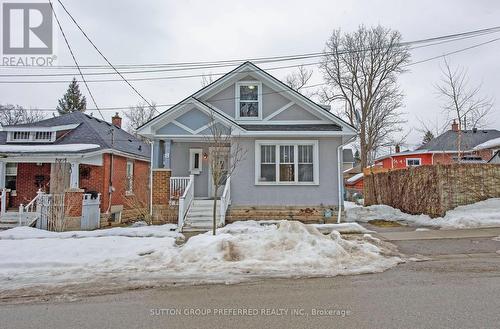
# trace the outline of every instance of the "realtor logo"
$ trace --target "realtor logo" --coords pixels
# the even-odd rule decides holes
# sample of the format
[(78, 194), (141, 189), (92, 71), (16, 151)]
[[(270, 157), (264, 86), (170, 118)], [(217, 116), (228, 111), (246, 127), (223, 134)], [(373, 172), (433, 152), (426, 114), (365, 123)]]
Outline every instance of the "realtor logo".
[(49, 55), (53, 53), (53, 36), (52, 13), (50, 4), (46, 3), (3, 3), (2, 10), (2, 26), (3, 32), (2, 37), (3, 55)]

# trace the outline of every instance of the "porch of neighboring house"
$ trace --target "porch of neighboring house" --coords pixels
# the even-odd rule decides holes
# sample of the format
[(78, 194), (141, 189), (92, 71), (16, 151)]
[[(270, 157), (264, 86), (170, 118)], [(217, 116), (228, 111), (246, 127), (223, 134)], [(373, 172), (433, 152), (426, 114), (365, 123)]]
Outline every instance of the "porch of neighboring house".
[(90, 168), (99, 168), (99, 166), (84, 164), (74, 161), (68, 161), (60, 159), (23, 159), (6, 157), (0, 160), (0, 229), (6, 229), (18, 226), (29, 226), (56, 231), (61, 231), (71, 229), (93, 229), (99, 227), (99, 220), (100, 194), (88, 188), (82, 189), (80, 185), (90, 179)]
[(170, 217), (170, 222), (176, 223), (181, 231), (206, 231), (211, 229), (213, 225), (213, 207), (214, 197), (217, 198), (216, 216), (218, 228), (224, 225), (227, 211), (230, 203), (231, 183), (230, 177), (224, 177), (217, 192), (213, 191), (212, 172), (212, 166), (216, 164), (224, 171), (228, 162), (229, 147), (217, 151), (206, 142), (175, 142), (175, 147), (173, 142), (169, 140), (155, 140), (154, 145), (154, 153), (152, 165), (152, 202), (153, 216)]

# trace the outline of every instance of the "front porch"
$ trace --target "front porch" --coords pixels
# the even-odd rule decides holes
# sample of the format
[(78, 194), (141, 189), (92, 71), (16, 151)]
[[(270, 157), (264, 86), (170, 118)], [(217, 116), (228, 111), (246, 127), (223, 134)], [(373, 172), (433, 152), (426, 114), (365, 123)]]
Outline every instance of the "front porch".
[(91, 171), (99, 171), (98, 163), (91, 161), (94, 165), (89, 164), (89, 161), (67, 161), (63, 159), (52, 159), (36, 157), (4, 157), (0, 163), (0, 229), (7, 229), (16, 226), (35, 226), (39, 228), (57, 231), (69, 229), (93, 229), (99, 227), (99, 220), (100, 194), (92, 187)]

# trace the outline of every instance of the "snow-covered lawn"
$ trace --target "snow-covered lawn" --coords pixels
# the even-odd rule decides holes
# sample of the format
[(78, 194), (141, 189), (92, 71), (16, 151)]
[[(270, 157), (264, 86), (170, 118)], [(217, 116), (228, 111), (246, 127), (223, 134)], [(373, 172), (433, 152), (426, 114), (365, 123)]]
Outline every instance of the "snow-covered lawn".
[(444, 229), (490, 227), (500, 226), (500, 198), (493, 198), (470, 205), (460, 206), (447, 212), (445, 216), (433, 219), (426, 215), (413, 215), (404, 213), (397, 209), (384, 205), (376, 205), (365, 207), (353, 207), (346, 210), (346, 220), (353, 222), (368, 222), (374, 219), (392, 221), (401, 221), (409, 223), (410, 225), (439, 227)]
[(368, 235), (344, 238), (336, 231), (328, 235), (321, 234), (315, 227), (291, 221), (282, 221), (277, 224), (261, 226), (257, 221), (234, 223), (218, 230), (217, 235), (203, 234), (192, 237), (183, 245), (176, 244), (176, 235), (130, 237), (128, 230), (139, 228), (124, 228), (124, 234), (106, 234), (102, 236), (86, 236), (92, 232), (72, 232), (77, 238), (58, 233), (31, 232), (23, 237), (19, 229), (9, 230), (1, 233), (0, 246), (0, 296), (14, 295), (16, 289), (34, 289), (40, 291), (81, 284), (92, 285), (96, 290), (111, 286), (133, 287), (158, 285), (172, 283), (235, 283), (255, 278), (329, 276), (381, 272), (402, 261), (390, 246)]

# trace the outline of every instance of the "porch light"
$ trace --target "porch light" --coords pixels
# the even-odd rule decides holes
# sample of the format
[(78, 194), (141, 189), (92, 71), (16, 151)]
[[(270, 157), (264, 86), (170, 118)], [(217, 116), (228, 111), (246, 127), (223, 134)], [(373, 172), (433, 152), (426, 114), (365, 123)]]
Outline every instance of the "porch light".
[(205, 151), (205, 153), (203, 153), (203, 158), (204, 160), (208, 159), (208, 155)]
[(256, 87), (254, 85), (250, 85), (247, 87), (251, 90), (252, 90)]

